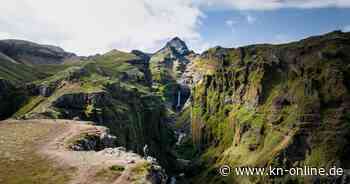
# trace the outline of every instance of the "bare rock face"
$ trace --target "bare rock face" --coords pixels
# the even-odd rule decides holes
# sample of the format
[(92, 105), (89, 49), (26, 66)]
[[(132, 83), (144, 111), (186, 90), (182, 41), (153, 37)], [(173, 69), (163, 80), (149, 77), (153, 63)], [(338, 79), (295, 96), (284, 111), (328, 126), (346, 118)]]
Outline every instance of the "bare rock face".
[(83, 132), (81, 136), (76, 140), (70, 140), (73, 142), (69, 147), (71, 150), (76, 151), (98, 151), (102, 150), (106, 148), (112, 148), (116, 146), (116, 137), (112, 135), (109, 134), (109, 129), (108, 129), (104, 127), (96, 126), (95, 129), (90, 130), (87, 132)]
[(1, 52), (11, 58), (22, 63), (29, 64), (60, 64), (64, 62), (64, 60), (75, 56), (75, 54), (69, 53), (58, 47), (47, 45), (42, 45), (31, 42), (20, 40), (0, 40), (0, 52)]
[(159, 51), (157, 52), (161, 52), (167, 49), (171, 49), (175, 51), (176, 54), (183, 55), (183, 56), (189, 54), (190, 52), (185, 42), (180, 39), (181, 38), (176, 37), (174, 38), (168, 42), (167, 42), (165, 47)]

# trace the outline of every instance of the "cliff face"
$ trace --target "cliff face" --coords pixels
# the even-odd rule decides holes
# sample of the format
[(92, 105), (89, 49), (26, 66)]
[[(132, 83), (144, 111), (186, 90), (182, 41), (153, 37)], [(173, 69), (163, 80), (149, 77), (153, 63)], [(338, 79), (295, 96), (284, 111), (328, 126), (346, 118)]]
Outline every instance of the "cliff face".
[(4, 79), (0, 79), (0, 121), (9, 117), (19, 109), (26, 99), (26, 93), (22, 91), (17, 88), (10, 82)]
[(251, 166), (262, 167), (271, 165), (284, 168), (309, 166), (314, 167), (328, 167), (335, 166), (348, 169), (350, 162), (347, 156), (350, 152), (349, 148), (350, 122), (350, 53), (350, 33), (334, 32), (323, 36), (309, 38), (298, 42), (282, 45), (257, 45), (234, 49), (224, 49), (220, 48), (212, 49), (202, 55), (201, 59), (210, 60), (216, 67), (214, 73), (205, 76), (201, 82), (193, 88), (192, 121), (192, 130), (193, 142), (201, 154), (201, 164), (206, 168), (196, 180), (198, 182), (210, 179), (210, 183), (217, 183), (221, 181), (225, 183), (235, 182), (254, 183), (258, 181), (264, 183), (292, 181), (298, 183), (315, 183), (319, 181), (328, 182), (335, 178), (290, 178), (286, 177), (274, 178), (252, 177), (248, 178), (240, 177), (219, 177), (215, 172), (221, 164), (228, 164), (234, 167)]

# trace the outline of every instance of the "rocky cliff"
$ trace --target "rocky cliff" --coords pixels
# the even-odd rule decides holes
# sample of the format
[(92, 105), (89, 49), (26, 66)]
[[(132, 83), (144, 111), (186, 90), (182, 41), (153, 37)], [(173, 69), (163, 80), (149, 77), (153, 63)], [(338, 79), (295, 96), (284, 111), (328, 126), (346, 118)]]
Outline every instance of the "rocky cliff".
[(350, 165), (347, 155), (349, 154), (350, 116), (350, 54), (350, 33), (333, 32), (322, 36), (313, 37), (297, 42), (281, 45), (255, 45), (234, 49), (226, 49), (220, 48), (212, 49), (202, 54), (201, 58), (216, 63), (215, 72), (209, 75), (205, 75), (203, 79), (193, 90), (193, 103), (191, 107), (193, 143), (200, 154), (199, 164), (205, 168), (197, 178), (196, 182), (217, 183), (289, 183), (328, 183), (332, 181), (340, 184), (344, 178), (290, 177), (261, 177), (257, 176), (247, 177), (220, 177), (216, 171), (220, 165), (227, 164), (233, 167), (263, 167), (272, 166), (285, 168), (306, 166), (327, 168), (334, 166), (348, 169)]

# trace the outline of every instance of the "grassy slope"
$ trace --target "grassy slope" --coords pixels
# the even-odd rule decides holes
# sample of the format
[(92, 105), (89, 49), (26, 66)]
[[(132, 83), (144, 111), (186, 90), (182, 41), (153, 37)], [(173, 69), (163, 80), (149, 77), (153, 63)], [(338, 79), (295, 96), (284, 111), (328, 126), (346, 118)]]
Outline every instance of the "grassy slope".
[(41, 77), (45, 77), (45, 74), (39, 72), (34, 68), (26, 65), (14, 63), (4, 58), (0, 58), (0, 77), (4, 79), (6, 79), (16, 84), (19, 84), (23, 82), (27, 82), (36, 80)]
[[(77, 62), (73, 64), (65, 64), (55, 68), (55, 66), (47, 65), (36, 66), (44, 70), (52, 75), (43, 79), (32, 82), (37, 85), (45, 85), (49, 86), (69, 80), (75, 80), (57, 90), (48, 98), (37, 96), (39, 97), (31, 97), (27, 102), (15, 115), (15, 117), (20, 117), (35, 110), (44, 111), (48, 109), (51, 102), (55, 101), (57, 98), (65, 94), (80, 93), (88, 93), (101, 92), (105, 90), (105, 86), (112, 83), (121, 83), (127, 88), (137, 87), (140, 90), (146, 91), (147, 87), (141, 85), (135, 82), (125, 83), (119, 81), (120, 74), (127, 73), (142, 78), (142, 74), (136, 67), (131, 65), (127, 61), (138, 59), (135, 55), (118, 51), (112, 51), (104, 55), (99, 56), (89, 61), (81, 62)], [(85, 71), (81, 76), (77, 76), (73, 79), (69, 79), (76, 73), (81, 70)]]

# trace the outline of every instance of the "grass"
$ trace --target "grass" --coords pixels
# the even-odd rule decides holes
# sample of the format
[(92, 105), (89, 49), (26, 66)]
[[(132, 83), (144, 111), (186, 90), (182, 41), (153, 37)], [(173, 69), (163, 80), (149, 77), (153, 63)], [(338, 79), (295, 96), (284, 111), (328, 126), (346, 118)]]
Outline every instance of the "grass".
[(58, 125), (40, 124), (28, 123), (24, 124), (18, 123), (6, 123), (0, 122), (0, 129), (0, 183), (13, 184), (36, 184), (40, 183), (51, 184), (67, 184), (75, 170), (74, 168), (66, 167), (56, 167), (54, 163), (50, 159), (42, 157), (36, 153), (36, 149), (39, 144), (45, 142), (46, 139), (51, 133), (60, 128)]
[(37, 97), (32, 97), (28, 100), (27, 101), (13, 116), (17, 118), (19, 118), (26, 114), (27, 113), (35, 109), (35, 107), (36, 107), (47, 98), (40, 96), (35, 96)]
[(6, 79), (12, 82), (17, 85), (25, 82), (29, 82), (34, 81), (40, 78), (46, 77), (47, 75), (41, 72), (35, 68), (33, 67), (22, 64), (17, 64), (7, 60), (0, 58), (0, 77), (4, 79)]
[(111, 183), (120, 177), (122, 173), (125, 169), (125, 167), (117, 165), (114, 165), (106, 169), (103, 169), (96, 173), (95, 177), (96, 181), (100, 181), (106, 183)]
[[(40, 65), (41, 70), (47, 69), (46, 73), (54, 74), (47, 78), (35, 81), (34, 84), (51, 86), (55, 90), (51, 96), (46, 99), (39, 97), (32, 97), (25, 106), (20, 109), (16, 114), (15, 117), (21, 116), (35, 112), (40, 113), (53, 112), (57, 112), (57, 109), (52, 109), (52, 103), (64, 94), (83, 93), (95, 93), (106, 92), (108, 91), (107, 87), (113, 86), (129, 91), (136, 91), (149, 93), (150, 89), (141, 82), (145, 79), (144, 75), (138, 67), (133, 65), (133, 61), (139, 59), (135, 55), (118, 51), (112, 51), (104, 55), (98, 56), (90, 60), (84, 62), (71, 64), (66, 64), (55, 69), (50, 66), (44, 65)], [(85, 112), (88, 119), (95, 108), (92, 103), (91, 105), (87, 106)], [(121, 78), (126, 75), (128, 80), (122, 82)]]
[(144, 162), (137, 163), (137, 165), (136, 165), (131, 169), (132, 177), (132, 181), (134, 182), (138, 181), (142, 181), (142, 177), (143, 179), (147, 174), (148, 173), (151, 166), (152, 165), (148, 162), (144, 161)]

